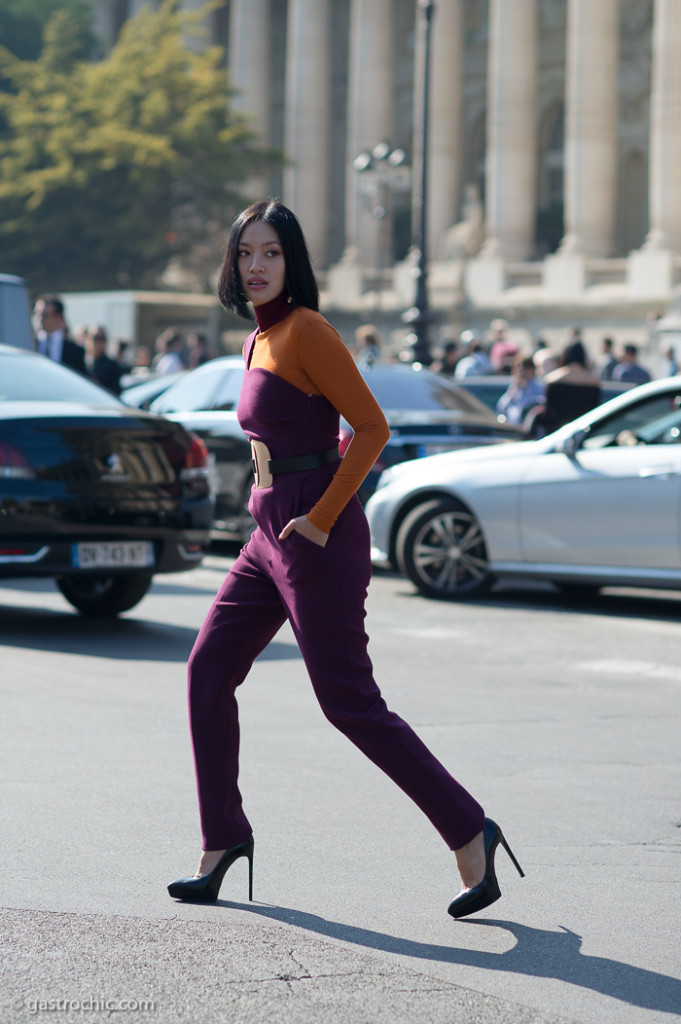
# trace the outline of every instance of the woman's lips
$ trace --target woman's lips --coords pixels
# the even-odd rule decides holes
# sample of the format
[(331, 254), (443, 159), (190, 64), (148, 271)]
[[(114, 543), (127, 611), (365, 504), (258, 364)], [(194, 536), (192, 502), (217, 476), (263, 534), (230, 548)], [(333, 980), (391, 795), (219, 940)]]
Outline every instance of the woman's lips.
[(250, 289), (257, 289), (262, 288), (267, 286), (267, 282), (260, 279), (249, 279), (247, 283)]

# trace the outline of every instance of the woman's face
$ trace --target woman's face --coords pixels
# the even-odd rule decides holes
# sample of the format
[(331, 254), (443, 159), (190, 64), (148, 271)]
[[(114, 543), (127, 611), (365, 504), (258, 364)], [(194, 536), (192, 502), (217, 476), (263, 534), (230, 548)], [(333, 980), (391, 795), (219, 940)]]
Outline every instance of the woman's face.
[(238, 267), (242, 286), (245, 297), (256, 307), (277, 298), (284, 288), (286, 268), (280, 240), (275, 229), (265, 221), (254, 221), (247, 225), (240, 236), (238, 248)]

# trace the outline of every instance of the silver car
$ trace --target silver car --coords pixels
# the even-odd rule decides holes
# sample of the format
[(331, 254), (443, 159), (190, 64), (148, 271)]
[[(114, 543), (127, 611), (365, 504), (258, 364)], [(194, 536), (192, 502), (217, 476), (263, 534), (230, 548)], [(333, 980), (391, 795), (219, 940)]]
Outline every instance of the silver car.
[(442, 454), (398, 465), (385, 472), (366, 508), (372, 533), (374, 561), (399, 567), (425, 596), (454, 599), (483, 595), (496, 577), (515, 576), (551, 581), (566, 589), (613, 585), (681, 589), (681, 376), (641, 385), (603, 404), (542, 440)]

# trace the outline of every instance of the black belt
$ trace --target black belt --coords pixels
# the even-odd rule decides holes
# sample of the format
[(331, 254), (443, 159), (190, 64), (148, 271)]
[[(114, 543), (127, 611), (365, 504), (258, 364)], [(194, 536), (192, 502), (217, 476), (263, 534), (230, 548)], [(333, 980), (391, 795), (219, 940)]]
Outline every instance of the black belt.
[(336, 447), (323, 452), (300, 456), (275, 459), (270, 459), (268, 463), (269, 470), (273, 475), (317, 468), (340, 459), (339, 447)]

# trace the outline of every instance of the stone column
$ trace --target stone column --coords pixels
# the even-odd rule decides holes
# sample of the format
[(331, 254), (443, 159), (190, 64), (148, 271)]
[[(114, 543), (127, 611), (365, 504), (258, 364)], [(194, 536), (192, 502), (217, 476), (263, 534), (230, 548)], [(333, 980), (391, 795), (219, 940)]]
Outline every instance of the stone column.
[(650, 118), (650, 231), (645, 243), (644, 249), (681, 252), (681, 13), (677, 0), (655, 0), (652, 48), (652, 84)]
[[(228, 56), (230, 88), (235, 91), (231, 97), (231, 106), (236, 110), (249, 115), (254, 132), (263, 143), (267, 143), (269, 134), (269, 5), (268, 0), (231, 0), (230, 9), (229, 52)], [(267, 175), (253, 176), (243, 188), (252, 197), (267, 197)]]
[(565, 167), (565, 234), (559, 254), (604, 257), (612, 254), (614, 243), (614, 222), (616, 187), (618, 40), (618, 0), (569, 0), (567, 30)]
[(299, 217), (315, 261), (324, 264), (327, 256), (329, 211), (329, 138), (331, 116), (330, 49), (330, 15), (329, 0), (288, 0), (286, 72), (285, 152), (290, 164), (284, 171), (283, 198)]
[(462, 0), (440, 0), (435, 7), (432, 26), (432, 61), (430, 86), (431, 102), (428, 226), (431, 253), (435, 259), (444, 257), (446, 231), (460, 219), (461, 210), (463, 70), (463, 29)]
[(393, 0), (351, 0), (348, 102), (346, 222), (346, 244), (345, 261), (375, 265), (382, 241), (380, 223), (373, 218), (362, 197), (358, 174), (352, 169), (355, 158), (362, 152), (371, 150), (378, 143), (384, 140), (390, 141), (393, 129)]
[(537, 118), (536, 113), (536, 0), (490, 0), (489, 20), (487, 158), (486, 177), (486, 222), (487, 238), (481, 256), (520, 260), (530, 257), (533, 247), (535, 213), (536, 149)]

